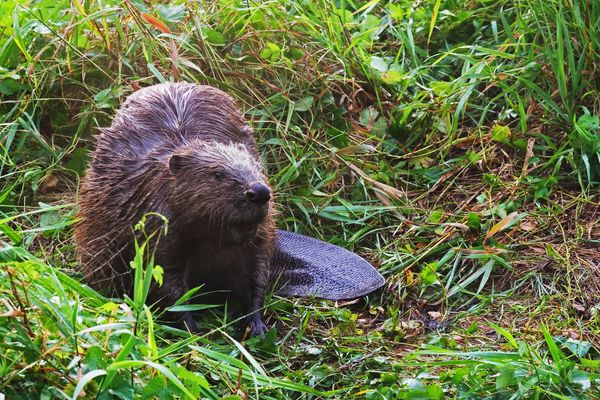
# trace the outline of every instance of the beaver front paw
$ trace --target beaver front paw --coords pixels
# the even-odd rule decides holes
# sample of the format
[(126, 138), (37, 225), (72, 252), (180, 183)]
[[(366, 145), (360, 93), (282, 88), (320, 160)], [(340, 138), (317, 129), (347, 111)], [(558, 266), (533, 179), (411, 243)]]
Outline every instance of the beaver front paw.
[(269, 329), (264, 322), (261, 317), (254, 317), (249, 319), (246, 331), (249, 337), (260, 337), (264, 336)]

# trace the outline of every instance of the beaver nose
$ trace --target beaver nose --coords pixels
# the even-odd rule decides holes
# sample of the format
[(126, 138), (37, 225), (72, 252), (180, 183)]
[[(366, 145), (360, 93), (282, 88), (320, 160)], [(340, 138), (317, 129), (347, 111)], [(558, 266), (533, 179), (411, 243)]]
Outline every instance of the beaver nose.
[(262, 204), (266, 203), (271, 197), (270, 191), (269, 187), (259, 182), (251, 182), (249, 189), (245, 193), (246, 198), (253, 203)]

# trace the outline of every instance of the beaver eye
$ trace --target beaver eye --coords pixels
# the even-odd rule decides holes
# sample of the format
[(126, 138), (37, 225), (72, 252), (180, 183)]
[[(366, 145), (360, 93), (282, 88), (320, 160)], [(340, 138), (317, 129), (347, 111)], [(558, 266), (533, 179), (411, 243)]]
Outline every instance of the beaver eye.
[(217, 180), (222, 180), (223, 178), (223, 173), (219, 171), (215, 171), (214, 170), (213, 175)]

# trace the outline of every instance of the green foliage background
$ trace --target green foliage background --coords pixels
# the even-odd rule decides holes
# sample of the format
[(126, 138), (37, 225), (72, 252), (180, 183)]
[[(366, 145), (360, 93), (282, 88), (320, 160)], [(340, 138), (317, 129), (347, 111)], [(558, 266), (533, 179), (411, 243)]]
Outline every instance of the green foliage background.
[[(586, 0), (276, 1), (7, 0), (0, 5), (0, 389), (7, 398), (341, 398), (393, 399), (412, 398), (599, 398), (600, 338), (600, 195), (599, 2)], [(235, 325), (220, 308), (206, 307), (205, 334), (197, 337), (154, 323), (155, 315), (137, 299), (107, 299), (84, 286), (73, 271), (77, 264), (72, 236), (77, 190), (97, 128), (108, 125), (115, 109), (134, 89), (165, 81), (188, 81), (217, 86), (235, 97), (255, 130), (280, 206), (279, 226), (347, 247), (369, 259), (387, 277), (387, 289), (350, 304), (271, 297), (266, 313), (275, 328), (263, 339), (239, 343)], [(144, 268), (141, 248), (135, 266)]]

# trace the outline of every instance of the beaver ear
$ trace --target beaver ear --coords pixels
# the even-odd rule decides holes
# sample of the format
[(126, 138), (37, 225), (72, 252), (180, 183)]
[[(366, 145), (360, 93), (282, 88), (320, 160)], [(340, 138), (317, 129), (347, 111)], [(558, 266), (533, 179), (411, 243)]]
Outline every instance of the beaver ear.
[(186, 163), (186, 157), (182, 155), (178, 154), (172, 154), (168, 161), (169, 167), (170, 170), (172, 174), (176, 174), (181, 171), (181, 170), (184, 166)]

